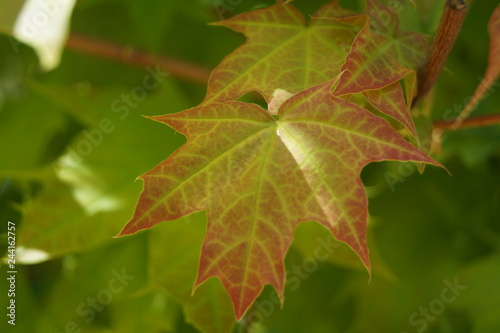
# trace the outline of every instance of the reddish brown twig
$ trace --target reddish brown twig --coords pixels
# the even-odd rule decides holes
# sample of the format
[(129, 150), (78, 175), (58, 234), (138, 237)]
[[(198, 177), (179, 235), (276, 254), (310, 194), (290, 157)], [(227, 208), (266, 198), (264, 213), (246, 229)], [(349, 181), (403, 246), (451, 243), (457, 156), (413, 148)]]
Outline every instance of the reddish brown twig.
[(67, 41), (66, 48), (75, 51), (103, 58), (120, 62), (124, 64), (142, 67), (160, 65), (163, 69), (167, 71), (172, 75), (192, 82), (206, 84), (210, 75), (210, 70), (206, 68), (183, 61), (161, 56), (155, 56), (143, 51), (137, 50), (133, 48), (116, 44), (110, 42), (75, 34), (71, 34)]
[(500, 125), (500, 114), (491, 115), (481, 116), (466, 119), (461, 122), (459, 126), (453, 121), (449, 122), (441, 121), (443, 122), (434, 122), (434, 128), (438, 128), (446, 131), (453, 130), (466, 129), (475, 128), (494, 125)]
[(428, 61), (423, 70), (419, 72), (419, 81), (417, 95), (413, 101), (413, 105), (416, 105), (430, 90), (439, 76), (454, 45), (463, 23), (468, 10), (468, 7), (463, 0), (447, 0), (438, 29), (435, 36)]

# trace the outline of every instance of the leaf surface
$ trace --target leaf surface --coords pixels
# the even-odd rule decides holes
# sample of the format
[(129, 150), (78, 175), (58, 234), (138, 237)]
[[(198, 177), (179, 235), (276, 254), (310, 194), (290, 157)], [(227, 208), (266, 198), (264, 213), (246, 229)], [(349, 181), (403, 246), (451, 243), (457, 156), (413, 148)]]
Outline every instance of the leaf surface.
[(413, 33), (398, 33), (398, 18), (393, 11), (374, 0), (367, 0), (367, 13), (364, 27), (354, 41), (345, 63), (342, 67), (342, 76), (333, 94), (338, 95), (344, 95), (380, 89), (403, 78), (411, 72), (415, 70), (425, 62), (428, 46), (422, 34)]
[[(251, 91), (259, 91), (270, 102), (275, 89), (283, 89), (292, 93), (296, 93), (312, 86), (328, 81), (337, 76), (354, 39), (362, 26), (356, 27), (360, 22), (359, 18), (339, 6), (338, 0), (319, 8), (307, 26), (302, 14), (290, 4), (285, 3), (238, 15), (233, 18), (216, 23), (242, 33), (247, 37), (247, 42), (224, 59), (213, 72), (209, 82), (207, 94), (203, 104), (233, 100)], [(341, 19), (324, 19), (336, 17), (345, 17)]]
[(207, 210), (208, 226), (202, 248), (196, 287), (212, 276), (219, 277), (231, 298), (238, 318), (242, 316), (258, 295), (265, 284), (272, 284), (282, 299), (285, 276), (283, 259), (291, 243), (296, 226), (301, 222), (314, 220), (326, 226), (336, 238), (350, 246), (359, 256), (369, 270), (370, 264), (366, 242), (367, 199), (360, 177), (361, 169), (370, 162), (386, 160), (412, 161), (440, 165), (399, 136), (387, 122), (354, 104), (333, 96), (330, 92), (332, 81), (295, 94), (280, 107), (277, 120), (259, 106), (235, 101), (216, 103), (194, 108), (175, 114), (153, 117), (186, 135), (188, 142), (155, 168), (141, 177), (145, 184), (133, 218), (121, 231), (120, 236), (130, 234), (151, 227), (160, 222), (174, 220), (199, 210)]
[(404, 93), (399, 82), (395, 82), (378, 90), (371, 90), (364, 92), (364, 95), (371, 104), (380, 111), (392, 117), (397, 120), (410, 130), (410, 131), (414, 137), (418, 137), (417, 131), (413, 120), (410, 115), (409, 108), (405, 102)]
[[(270, 105), (269, 112), (274, 113), (275, 92), (285, 90), (293, 94), (313, 86), (330, 80), (342, 73), (339, 85), (335, 92), (340, 95), (369, 91), (370, 96), (366, 96), (375, 107), (402, 123), (417, 138), (417, 134), (404, 98), (395, 82), (405, 77), (407, 90), (415, 85), (415, 76), (410, 72), (425, 61), (427, 45), (421, 34), (398, 34), (398, 20), (395, 12), (373, 0), (367, 2), (366, 15), (356, 15), (340, 7), (338, 1), (334, 1), (320, 8), (307, 26), (302, 15), (291, 4), (283, 4), (243, 14), (216, 24), (244, 33), (248, 42), (225, 58), (212, 74), (204, 104), (234, 100), (248, 92), (256, 90), (263, 94)], [(389, 83), (393, 85), (382, 91)]]

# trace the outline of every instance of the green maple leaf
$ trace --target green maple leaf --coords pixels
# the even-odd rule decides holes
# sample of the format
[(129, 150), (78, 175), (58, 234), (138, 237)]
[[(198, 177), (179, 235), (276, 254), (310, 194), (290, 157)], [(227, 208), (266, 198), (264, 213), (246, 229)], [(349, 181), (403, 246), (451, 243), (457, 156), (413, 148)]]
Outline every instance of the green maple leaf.
[(307, 26), (302, 14), (292, 5), (285, 3), (241, 14), (214, 24), (227, 27), (244, 34), (247, 38), (247, 42), (225, 58), (213, 72), (209, 81), (207, 94), (203, 104), (235, 100), (250, 91), (259, 91), (269, 103), (276, 88), (283, 89), (292, 93), (296, 93), (315, 85), (328, 81), (337, 76), (354, 39), (362, 26), (363, 22), (351, 12), (341, 8), (337, 0), (318, 9)]
[(367, 199), (360, 177), (361, 169), (370, 162), (386, 160), (411, 161), (440, 165), (406, 141), (384, 120), (352, 103), (334, 96), (330, 92), (332, 81), (296, 94), (281, 105), (276, 119), (268, 112), (257, 105), (233, 101), (204, 105), (175, 114), (153, 117), (186, 135), (188, 141), (165, 161), (141, 177), (145, 184), (133, 217), (121, 232), (120, 236), (131, 234), (161, 222), (174, 220), (196, 211), (206, 210), (208, 221), (195, 288), (211, 276), (218, 276), (232, 300), (237, 318), (241, 317), (259, 294), (265, 284), (272, 284), (282, 299), (285, 280), (284, 258), (298, 223), (314, 220), (327, 227), (337, 239), (349, 245), (359, 256), (366, 267), (371, 269), (366, 241)]

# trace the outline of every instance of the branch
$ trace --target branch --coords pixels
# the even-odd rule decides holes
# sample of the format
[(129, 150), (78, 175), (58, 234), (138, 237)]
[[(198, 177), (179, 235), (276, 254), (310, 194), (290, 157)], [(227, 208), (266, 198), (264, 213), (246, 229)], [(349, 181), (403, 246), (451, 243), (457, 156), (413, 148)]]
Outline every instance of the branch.
[(468, 6), (464, 2), (464, 0), (447, 0), (436, 35), (435, 35), (430, 55), (428, 61), (423, 70), (419, 72), (419, 85), (417, 91), (417, 95), (413, 101), (413, 105), (416, 105), (430, 90), (439, 76), (454, 45), (468, 10)]
[(433, 124), (435, 128), (446, 130), (454, 130), (475, 128), (494, 125), (500, 125), (500, 114), (496, 114), (494, 115), (489, 115), (470, 118), (464, 120), (460, 123), (456, 123), (455, 121), (448, 121), (436, 122)]
[(172, 75), (192, 82), (206, 84), (210, 75), (210, 69), (179, 60), (166, 57), (155, 56), (143, 51), (137, 50), (131, 47), (115, 44), (111, 42), (92, 38), (76, 34), (71, 34), (67, 41), (66, 47), (67, 49), (106, 59), (113, 60), (128, 65), (132, 65), (140, 67), (153, 66), (160, 65), (163, 69), (167, 71)]

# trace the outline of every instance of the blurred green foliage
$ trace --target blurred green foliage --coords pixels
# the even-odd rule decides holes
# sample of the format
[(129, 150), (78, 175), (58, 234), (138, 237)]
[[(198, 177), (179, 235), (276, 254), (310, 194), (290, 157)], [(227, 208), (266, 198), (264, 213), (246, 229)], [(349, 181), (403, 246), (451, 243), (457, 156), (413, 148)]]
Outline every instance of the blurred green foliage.
[[(121, 98), (141, 86), (153, 68), (138, 68), (68, 50), (64, 52), (60, 67), (48, 73), (40, 72), (35, 52), (3, 33), (0, 38), (0, 251), (7, 256), (7, 221), (16, 222), (19, 260), (30, 261), (28, 249), (37, 249), (50, 255), (50, 260), (18, 266), (16, 295), (17, 319), (15, 328), (8, 324), (4, 314), (0, 324), (1, 332), (237, 332), (454, 332), (497, 333), (500, 326), (500, 126), (446, 133), (441, 152), (433, 156), (451, 170), (452, 176), (432, 167), (420, 176), (412, 166), (391, 162), (371, 164), (362, 173), (370, 198), (369, 243), (374, 264), (371, 282), (358, 259), (343, 245), (337, 244), (328, 260), (315, 260), (314, 253), (331, 236), (314, 222), (300, 226), (286, 260), (288, 278), (283, 309), (274, 300), (274, 291), (267, 287), (242, 322), (235, 323), (231, 305), (219, 281), (212, 278), (191, 296), (206, 219), (201, 212), (126, 238), (112, 238), (130, 218), (143, 184), (134, 179), (157, 164), (185, 142), (184, 137), (163, 125), (140, 116), (177, 112), (199, 104), (207, 87), (169, 75), (133, 107)], [(207, 23), (270, 4), (274, 1), (191, 0), (187, 1), (78, 0), (71, 21), (70, 31), (212, 68), (244, 40), (242, 36)], [(432, 118), (438, 122), (458, 113), (473, 93), (487, 65), (488, 46), (487, 21), (496, 4), (493, 0), (473, 3), (462, 32), (434, 92)], [(443, 1), (418, 1), (417, 11), (405, 0), (400, 26), (432, 36), (438, 22)], [(499, 113), (500, 94), (495, 90), (474, 110), (474, 115)], [(7, 32), (20, 1), (1, 1), (1, 31)], [(3, 263), (0, 281), (0, 308), (7, 309), (7, 266)], [(307, 15), (328, 1), (295, 0), (294, 4)], [(451, 302), (443, 297), (443, 291), (456, 281), (465, 287)], [(342, 1), (348, 8), (359, 9), (363, 1)]]

